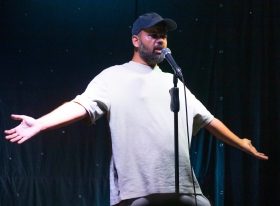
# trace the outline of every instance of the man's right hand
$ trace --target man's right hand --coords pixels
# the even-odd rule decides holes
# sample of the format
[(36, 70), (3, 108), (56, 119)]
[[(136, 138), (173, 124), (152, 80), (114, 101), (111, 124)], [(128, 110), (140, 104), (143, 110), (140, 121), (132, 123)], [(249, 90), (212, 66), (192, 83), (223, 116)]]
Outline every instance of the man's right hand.
[(6, 139), (12, 142), (16, 142), (16, 143), (20, 144), (39, 133), (41, 130), (39, 123), (33, 118), (28, 116), (22, 115), (17, 115), (13, 114), (12, 116), (11, 114), (11, 118), (15, 120), (21, 121), (21, 123), (17, 126), (11, 129), (3, 131), (6, 135)]

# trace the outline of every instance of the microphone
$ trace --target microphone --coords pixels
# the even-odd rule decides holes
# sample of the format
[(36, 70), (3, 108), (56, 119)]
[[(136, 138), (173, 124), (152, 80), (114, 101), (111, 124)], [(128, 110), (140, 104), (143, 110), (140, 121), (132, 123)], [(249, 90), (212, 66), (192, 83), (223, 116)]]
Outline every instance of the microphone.
[(164, 48), (161, 50), (161, 54), (162, 53), (164, 57), (170, 65), (174, 71), (175, 75), (183, 82), (184, 82), (183, 79), (183, 75), (181, 69), (177, 64), (171, 54), (171, 50), (168, 48)]

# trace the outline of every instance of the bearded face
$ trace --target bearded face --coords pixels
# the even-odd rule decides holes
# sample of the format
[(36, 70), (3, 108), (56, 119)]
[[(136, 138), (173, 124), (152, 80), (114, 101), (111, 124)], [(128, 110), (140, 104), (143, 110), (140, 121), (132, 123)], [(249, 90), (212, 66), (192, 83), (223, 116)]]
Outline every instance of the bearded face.
[(144, 43), (140, 41), (140, 45), (138, 49), (140, 57), (149, 65), (155, 65), (161, 63), (164, 59), (164, 55), (161, 53), (155, 51), (160, 51), (162, 48), (162, 46), (156, 46), (153, 48), (149, 48), (143, 44)]
[(139, 47), (139, 54), (142, 59), (149, 65), (154, 65), (158, 64), (164, 60), (164, 56), (161, 52), (160, 54), (155, 52), (154, 50), (160, 50), (163, 48), (157, 48), (150, 50), (141, 42), (140, 46)]
[(162, 49), (167, 47), (167, 35), (166, 26), (163, 24), (158, 24), (154, 26), (140, 31), (140, 33), (132, 36), (132, 41), (134, 45), (134, 54), (133, 59), (143, 64), (150, 65), (148, 66), (153, 67), (158, 64), (164, 60), (164, 56), (161, 52)]

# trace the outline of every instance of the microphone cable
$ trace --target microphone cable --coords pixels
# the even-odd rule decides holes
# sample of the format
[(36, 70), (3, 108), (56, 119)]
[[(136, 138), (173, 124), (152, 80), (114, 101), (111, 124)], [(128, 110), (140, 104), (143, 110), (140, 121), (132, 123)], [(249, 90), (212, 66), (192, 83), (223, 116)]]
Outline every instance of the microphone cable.
[(187, 129), (187, 134), (188, 146), (189, 160), (191, 171), (191, 176), (193, 189), (194, 193), (195, 201), (195, 206), (197, 206), (197, 195), (195, 185), (194, 176), (193, 172), (194, 174), (192, 163), (190, 156), (190, 142), (189, 127), (188, 114), (188, 110), (187, 106), (188, 106), (187, 102), (186, 87), (183, 75), (182, 76), (182, 80), (184, 91), (185, 108), (186, 125)]

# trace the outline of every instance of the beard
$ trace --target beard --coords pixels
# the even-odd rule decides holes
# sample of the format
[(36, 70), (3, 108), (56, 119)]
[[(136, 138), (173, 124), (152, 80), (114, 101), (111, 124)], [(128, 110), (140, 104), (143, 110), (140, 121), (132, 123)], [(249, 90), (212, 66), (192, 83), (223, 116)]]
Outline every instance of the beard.
[(139, 54), (140, 56), (148, 65), (153, 66), (154, 66), (158, 64), (164, 60), (164, 56), (161, 52), (161, 54), (154, 53), (153, 50), (151, 53), (148, 49), (142, 42), (139, 47)]

